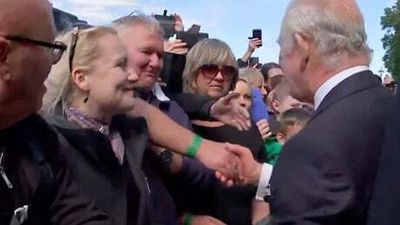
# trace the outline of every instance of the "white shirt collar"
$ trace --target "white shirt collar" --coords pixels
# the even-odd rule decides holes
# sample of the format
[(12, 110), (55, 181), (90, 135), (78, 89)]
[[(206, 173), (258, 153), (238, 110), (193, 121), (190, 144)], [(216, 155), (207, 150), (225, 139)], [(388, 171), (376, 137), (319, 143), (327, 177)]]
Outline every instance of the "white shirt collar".
[(314, 96), (314, 108), (315, 110), (319, 107), (323, 100), (329, 93), (330, 91), (340, 83), (349, 77), (353, 75), (370, 69), (365, 65), (361, 65), (359, 66), (355, 66), (347, 69), (333, 76), (323, 83), (318, 89)]
[(166, 96), (161, 87), (159, 83), (157, 82), (153, 85), (152, 90), (152, 91), (155, 97), (160, 101), (170, 101), (170, 99)]

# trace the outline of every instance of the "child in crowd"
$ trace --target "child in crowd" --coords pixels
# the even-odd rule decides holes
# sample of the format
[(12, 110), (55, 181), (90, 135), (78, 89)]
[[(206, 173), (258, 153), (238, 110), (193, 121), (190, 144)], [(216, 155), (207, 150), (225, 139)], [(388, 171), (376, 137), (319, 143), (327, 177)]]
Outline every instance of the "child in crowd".
[(278, 122), (280, 126), (280, 128), (276, 136), (277, 139), (280, 144), (283, 145), (290, 139), (302, 130), (306, 125), (311, 118), (313, 112), (305, 108), (292, 108), (282, 113), (278, 118)]

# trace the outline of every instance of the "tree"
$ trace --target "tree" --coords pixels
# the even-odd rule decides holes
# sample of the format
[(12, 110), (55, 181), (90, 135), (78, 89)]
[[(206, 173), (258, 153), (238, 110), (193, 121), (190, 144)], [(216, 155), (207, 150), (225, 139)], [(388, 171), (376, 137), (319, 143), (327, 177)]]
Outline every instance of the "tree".
[(383, 47), (386, 50), (383, 60), (388, 71), (391, 72), (396, 80), (400, 80), (400, 0), (397, 0), (394, 6), (385, 8), (385, 14), (381, 17), (381, 21), (382, 29), (386, 31), (386, 33), (382, 39)]

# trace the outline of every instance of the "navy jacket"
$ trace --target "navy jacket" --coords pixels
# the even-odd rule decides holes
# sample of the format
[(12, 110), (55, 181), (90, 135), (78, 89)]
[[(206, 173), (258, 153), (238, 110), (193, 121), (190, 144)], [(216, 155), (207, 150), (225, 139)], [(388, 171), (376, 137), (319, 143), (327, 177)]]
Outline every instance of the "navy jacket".
[(273, 171), (270, 183), (271, 187), (271, 209), (273, 224), (286, 225), (366, 225), (368, 206), (373, 190), (374, 181), (378, 168), (379, 155), (385, 132), (385, 120), (392, 97), (370, 71), (365, 71), (354, 75), (344, 80), (327, 95), (306, 127), (283, 147), (281, 156)]

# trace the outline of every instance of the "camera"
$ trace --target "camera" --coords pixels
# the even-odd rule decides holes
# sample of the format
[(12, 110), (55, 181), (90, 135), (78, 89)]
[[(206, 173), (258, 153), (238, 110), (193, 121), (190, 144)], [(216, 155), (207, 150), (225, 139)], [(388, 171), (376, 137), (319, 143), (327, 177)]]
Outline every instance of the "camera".
[(154, 17), (160, 24), (164, 31), (164, 38), (167, 39), (171, 37), (175, 34), (175, 21), (174, 16), (170, 15), (168, 17), (167, 12), (167, 10), (164, 10), (163, 15), (154, 15)]
[(182, 32), (178, 32), (176, 36), (176, 38), (181, 40), (186, 43), (186, 47), (189, 49), (194, 46), (197, 42), (201, 41), (201, 40), (209, 38), (209, 35), (206, 33), (200, 33)]

